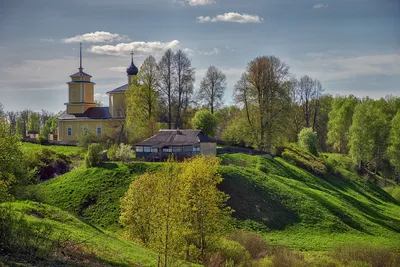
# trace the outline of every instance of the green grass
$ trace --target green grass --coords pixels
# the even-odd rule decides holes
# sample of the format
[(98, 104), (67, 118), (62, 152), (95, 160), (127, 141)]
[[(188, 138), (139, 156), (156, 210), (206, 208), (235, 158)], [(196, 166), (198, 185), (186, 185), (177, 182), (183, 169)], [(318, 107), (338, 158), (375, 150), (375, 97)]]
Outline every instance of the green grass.
[[(31, 201), (18, 201), (10, 203), (4, 203), (1, 205), (9, 205), (12, 210), (23, 214), (29, 223), (36, 224), (36, 223), (50, 225), (53, 230), (51, 238), (55, 240), (68, 240), (74, 244), (73, 248), (83, 254), (85, 260), (91, 259), (91, 262), (95, 261), (104, 264), (95, 266), (136, 266), (138, 263), (141, 266), (156, 266), (156, 255), (151, 251), (121, 238), (115, 234), (101, 229), (86, 223), (67, 212), (57, 208), (44, 204)], [(55, 266), (71, 266), (72, 262), (66, 265), (60, 262), (50, 264), (51, 258), (38, 265)], [(83, 262), (82, 266), (88, 266)], [(0, 263), (3, 261), (0, 256)], [(13, 262), (20, 262), (18, 259)], [(28, 264), (24, 266), (32, 266)]]
[[(224, 179), (219, 188), (230, 195), (228, 203), (234, 210), (234, 224), (239, 227), (260, 232), (270, 244), (288, 246), (295, 249), (311, 251), (326, 251), (341, 245), (358, 244), (372, 244), (385, 247), (400, 247), (400, 206), (398, 201), (382, 189), (360, 177), (350, 169), (349, 158), (333, 154), (325, 154), (309, 163), (305, 160), (309, 156), (296, 153), (302, 164), (320, 164), (325, 161), (330, 162), (323, 174), (318, 176), (296, 166), (296, 159), (287, 161), (281, 158), (272, 158), (240, 154), (221, 155), (223, 166), (219, 169)], [(136, 163), (130, 164), (110, 163), (98, 168), (89, 169), (79, 168), (69, 173), (37, 185), (28, 187), (26, 197), (59, 207), (74, 214), (95, 226), (110, 230), (118, 230), (119, 205), (120, 197), (125, 193), (133, 179), (147, 169), (156, 169), (161, 163)]]
[(25, 153), (30, 154), (33, 152), (40, 150), (44, 148), (50, 149), (58, 153), (63, 154), (74, 157), (83, 157), (84, 152), (83, 152), (81, 148), (74, 146), (68, 146), (48, 145), (43, 145), (25, 142), (22, 143), (22, 148)]
[(390, 194), (393, 198), (400, 202), (400, 186), (398, 185), (392, 185), (394, 186), (389, 186), (384, 188), (386, 192)]

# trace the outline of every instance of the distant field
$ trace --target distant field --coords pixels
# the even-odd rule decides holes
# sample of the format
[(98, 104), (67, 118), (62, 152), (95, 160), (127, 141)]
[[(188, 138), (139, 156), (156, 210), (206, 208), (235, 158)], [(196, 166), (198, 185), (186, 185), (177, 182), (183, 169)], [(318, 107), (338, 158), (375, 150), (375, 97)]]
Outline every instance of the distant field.
[[(223, 163), (220, 170), (224, 180), (219, 188), (230, 195), (228, 203), (234, 210), (234, 224), (238, 227), (260, 232), (270, 245), (283, 245), (303, 251), (328, 251), (339, 245), (363, 244), (387, 247), (400, 247), (400, 203), (382, 189), (364, 180), (356, 174), (346, 168), (349, 159), (333, 154), (331, 161), (337, 160), (336, 176), (330, 173), (323, 178), (318, 177), (280, 158), (271, 159), (266, 157), (241, 154), (222, 154)], [(108, 163), (102, 167), (90, 169), (79, 168), (71, 172), (37, 185), (28, 187), (27, 196), (64, 209), (99, 227), (118, 231), (119, 201), (128, 188), (131, 181), (138, 175), (149, 169), (159, 168), (160, 163), (134, 163), (130, 164)]]
[(22, 148), (25, 152), (30, 153), (44, 148), (53, 150), (58, 153), (64, 154), (70, 156), (82, 156), (83, 152), (82, 152), (81, 148), (73, 146), (66, 146), (48, 145), (32, 144), (34, 143), (23, 142), (22, 144)]

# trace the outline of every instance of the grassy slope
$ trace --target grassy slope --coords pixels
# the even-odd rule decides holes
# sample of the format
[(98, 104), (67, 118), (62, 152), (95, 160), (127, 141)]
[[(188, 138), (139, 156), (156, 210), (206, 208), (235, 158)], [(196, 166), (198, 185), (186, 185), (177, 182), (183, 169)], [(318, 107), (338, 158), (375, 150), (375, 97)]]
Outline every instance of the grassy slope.
[[(17, 201), (19, 202), (6, 203), (2, 205), (9, 205), (12, 210), (22, 213), (30, 223), (34, 223), (47, 224), (52, 226), (54, 230), (52, 237), (55, 241), (61, 237), (65, 240), (70, 240), (81, 248), (79, 252), (83, 250), (90, 255), (92, 262), (97, 262), (103, 264), (95, 266), (137, 266), (134, 264), (139, 264), (142, 266), (156, 266), (156, 255), (152, 252), (139, 246), (120, 238), (115, 234), (103, 230), (85, 223), (69, 213), (48, 205), (31, 201)], [(71, 266), (73, 262), (66, 263), (61, 261), (57, 262), (52, 262), (48, 260), (43, 262), (34, 264), (49, 266)], [(83, 264), (78, 266), (87, 266), (87, 258), (84, 258)], [(14, 266), (31, 266), (30, 264), (24, 265), (17, 264)], [(2, 262), (0, 256), (0, 263)]]
[(400, 204), (383, 190), (368, 182), (364, 182), (358, 175), (345, 169), (347, 159), (336, 155), (326, 155), (336, 161), (338, 175), (328, 175), (324, 178), (320, 178), (290, 164), (279, 158), (271, 159), (264, 157), (236, 154), (222, 156), (225, 166), (221, 166), (221, 172), (224, 178), (221, 188), (231, 196), (229, 203), (236, 211), (235, 216), (240, 220), (239, 226), (264, 232), (265, 236), (270, 243), (286, 245), (305, 250), (325, 250), (343, 244), (361, 243), (395, 247), (400, 246)]
[[(231, 196), (229, 203), (236, 211), (234, 215), (239, 226), (262, 232), (270, 244), (280, 244), (299, 249), (320, 251), (330, 249), (339, 244), (361, 243), (395, 247), (400, 245), (400, 204), (383, 190), (363, 180), (354, 173), (346, 170), (346, 159), (336, 155), (326, 155), (337, 161), (339, 176), (328, 175), (324, 178), (317, 177), (279, 158), (271, 159), (265, 157), (235, 154), (222, 156), (225, 166), (220, 167), (224, 179), (221, 188)], [(127, 189), (134, 176), (144, 172), (146, 168), (153, 169), (160, 165), (152, 163), (117, 164), (111, 163), (100, 168), (88, 169), (79, 168), (69, 173), (29, 188), (29, 197), (58, 207), (71, 212), (97, 226), (116, 230), (119, 213), (119, 199)]]
[(22, 148), (24, 152), (29, 154), (30, 153), (46, 148), (53, 150), (58, 153), (64, 154), (70, 156), (83, 156), (81, 148), (73, 146), (62, 146), (50, 145), (46, 146), (42, 145), (25, 142), (23, 143), (22, 144)]

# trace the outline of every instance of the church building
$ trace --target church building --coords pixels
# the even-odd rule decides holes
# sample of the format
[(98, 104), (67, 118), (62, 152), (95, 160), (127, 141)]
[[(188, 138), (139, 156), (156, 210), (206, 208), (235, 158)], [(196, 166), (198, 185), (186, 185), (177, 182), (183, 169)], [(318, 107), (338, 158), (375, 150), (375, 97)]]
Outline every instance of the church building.
[(94, 88), (95, 83), (91, 81), (92, 76), (83, 72), (82, 61), (82, 44), (80, 47), (80, 66), (78, 72), (70, 76), (71, 80), (68, 84), (68, 101), (66, 104), (66, 109), (58, 118), (58, 141), (62, 141), (73, 142), (77, 141), (80, 135), (90, 132), (99, 136), (103, 135), (106, 127), (113, 127), (125, 119), (125, 93), (129, 88), (132, 78), (138, 73), (138, 69), (133, 62), (133, 52), (131, 53), (132, 57), (131, 64), (127, 69), (128, 83), (108, 92), (109, 100), (109, 107), (100, 107), (95, 103), (94, 98), (95, 93)]

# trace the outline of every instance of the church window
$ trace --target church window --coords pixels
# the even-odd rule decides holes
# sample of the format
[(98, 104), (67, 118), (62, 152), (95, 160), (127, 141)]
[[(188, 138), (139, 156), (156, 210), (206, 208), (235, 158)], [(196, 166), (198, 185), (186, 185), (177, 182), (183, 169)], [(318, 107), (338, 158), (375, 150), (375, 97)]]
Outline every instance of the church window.
[(67, 134), (68, 136), (72, 136), (72, 126), (70, 125), (68, 126), (67, 127)]

